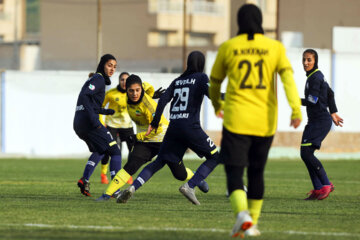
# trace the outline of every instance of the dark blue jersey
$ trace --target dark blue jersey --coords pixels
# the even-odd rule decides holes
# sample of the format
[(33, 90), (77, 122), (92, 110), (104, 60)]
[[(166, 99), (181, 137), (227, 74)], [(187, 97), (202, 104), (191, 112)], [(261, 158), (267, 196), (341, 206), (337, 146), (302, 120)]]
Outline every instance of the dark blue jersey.
[(76, 132), (81, 131), (86, 131), (97, 127), (101, 125), (98, 114), (104, 100), (105, 94), (105, 81), (101, 74), (97, 73), (87, 80), (83, 86), (78, 97), (75, 115), (74, 122), (74, 129)]
[(315, 70), (312, 74), (309, 75), (306, 82), (305, 91), (305, 98), (302, 102), (306, 107), (308, 117), (309, 121), (314, 121), (324, 119), (330, 118), (330, 114), (328, 111), (328, 104), (329, 100), (328, 99), (329, 87), (328, 83), (324, 79), (324, 75), (319, 70)]
[(159, 123), (161, 115), (167, 103), (171, 101), (170, 112), (170, 123), (169, 127), (200, 127), (200, 110), (204, 95), (208, 95), (208, 84), (209, 80), (206, 74), (197, 72), (184, 77), (180, 77), (174, 80), (167, 89), (161, 96), (158, 102), (158, 104), (153, 121), (151, 123), (152, 127), (157, 127)]

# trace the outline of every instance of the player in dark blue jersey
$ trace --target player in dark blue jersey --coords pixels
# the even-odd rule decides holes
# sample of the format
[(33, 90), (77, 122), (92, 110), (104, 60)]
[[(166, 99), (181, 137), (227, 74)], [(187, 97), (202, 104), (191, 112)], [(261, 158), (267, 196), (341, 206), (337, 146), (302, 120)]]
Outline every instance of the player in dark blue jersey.
[(96, 166), (106, 153), (110, 155), (112, 160), (110, 164), (110, 169), (115, 173), (121, 169), (121, 153), (116, 141), (112, 137), (109, 131), (103, 126), (99, 120), (99, 114), (107, 115), (115, 113), (113, 109), (103, 109), (102, 105), (105, 95), (105, 85), (110, 85), (111, 83), (110, 77), (114, 74), (116, 67), (116, 61), (115, 57), (107, 53), (106, 55), (102, 56), (97, 68), (96, 73), (90, 76), (81, 89), (77, 102), (73, 126), (74, 129), (79, 138), (85, 141), (89, 149), (92, 153), (85, 167), (83, 175), (78, 182), (78, 186), (82, 194), (86, 196), (91, 196), (89, 179)]
[(344, 120), (336, 114), (337, 110), (333, 92), (327, 83), (324, 79), (324, 76), (318, 68), (318, 55), (316, 51), (312, 49), (306, 49), (303, 54), (303, 65), (306, 72), (307, 79), (305, 89), (305, 97), (302, 101), (302, 105), (306, 106), (308, 121), (303, 133), (301, 145), (301, 157), (307, 167), (314, 189), (310, 191), (309, 196), (304, 200), (321, 200), (326, 198), (334, 189), (333, 185), (329, 180), (323, 166), (319, 160), (315, 157), (314, 153), (316, 149), (320, 149), (321, 143), (330, 130), (333, 121), (336, 126), (342, 126)]
[(179, 191), (194, 204), (198, 205), (200, 204), (195, 195), (195, 186), (197, 186), (204, 192), (208, 192), (208, 186), (204, 180), (218, 164), (218, 152), (214, 143), (202, 129), (200, 123), (200, 109), (204, 95), (208, 96), (208, 84), (209, 80), (206, 74), (203, 73), (205, 61), (204, 55), (201, 52), (195, 51), (188, 55), (187, 68), (183, 74), (172, 82), (160, 99), (153, 120), (150, 125), (147, 134), (157, 129), (161, 115), (167, 103), (171, 101), (170, 112), (170, 123), (159, 152), (157, 159), (152, 163), (145, 167), (131, 186), (119, 195), (118, 202), (124, 203), (131, 197), (133, 193), (147, 181), (167, 163), (175, 178), (182, 181), (186, 179), (187, 174), (183, 162), (183, 157), (188, 147), (201, 157), (206, 157), (206, 161), (198, 168), (194, 176), (186, 183), (180, 187)]

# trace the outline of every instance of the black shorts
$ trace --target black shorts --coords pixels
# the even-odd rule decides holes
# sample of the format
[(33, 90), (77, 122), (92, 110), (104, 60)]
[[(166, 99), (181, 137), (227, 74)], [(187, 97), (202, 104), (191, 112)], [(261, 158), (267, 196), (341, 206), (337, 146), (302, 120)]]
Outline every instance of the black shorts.
[(86, 132), (76, 132), (79, 137), (86, 142), (87, 145), (90, 151), (90, 152), (94, 152), (103, 153), (116, 143), (116, 142), (112, 137), (109, 131), (102, 125), (101, 124), (100, 128), (96, 128)]
[(129, 160), (132, 158), (139, 158), (145, 160), (145, 162), (153, 160), (151, 159), (157, 155), (158, 155), (160, 149), (161, 143), (162, 142), (136, 142), (132, 150), (129, 154), (128, 158)]
[(183, 128), (173, 128), (169, 127), (166, 133), (162, 144), (160, 150), (158, 158), (167, 162), (173, 162), (177, 163), (182, 161), (184, 155), (187, 149), (189, 148), (197, 154), (201, 158), (205, 156), (208, 160), (212, 155), (217, 152), (216, 146), (210, 138), (200, 127), (198, 128), (185, 129)]
[(223, 130), (221, 143), (220, 158), (222, 162), (226, 165), (230, 165), (242, 167), (246, 167), (250, 164), (265, 164), (272, 142), (274, 136), (266, 137), (261, 137), (248, 135), (244, 135), (232, 133), (223, 126)]
[(134, 134), (134, 132), (133, 128), (114, 128), (107, 126), (107, 128), (111, 134), (114, 139), (117, 139), (118, 136), (120, 140), (120, 142), (126, 141), (126, 138), (129, 136)]
[(330, 117), (329, 119), (309, 122), (308, 123), (305, 127), (302, 138), (301, 142), (301, 146), (312, 146), (316, 148), (316, 149), (320, 149), (321, 145), (322, 142), (329, 132), (331, 128), (332, 124), (332, 120)]
[(114, 139), (115, 139), (121, 150), (121, 142), (123, 142), (125, 141), (127, 145), (129, 151), (131, 151), (132, 145), (132, 144), (128, 139), (127, 137), (134, 134), (134, 132), (133, 128), (114, 128), (107, 126), (107, 128), (111, 134), (113, 138)]

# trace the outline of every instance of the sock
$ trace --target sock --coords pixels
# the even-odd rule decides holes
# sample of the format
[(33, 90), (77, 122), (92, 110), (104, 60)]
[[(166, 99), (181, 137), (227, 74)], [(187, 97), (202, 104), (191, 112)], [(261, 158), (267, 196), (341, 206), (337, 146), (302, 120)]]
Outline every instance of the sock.
[(95, 168), (101, 159), (102, 159), (103, 155), (100, 154), (96, 152), (95, 152), (93, 153), (92, 153), (86, 165), (83, 173), (83, 177), (87, 180), (89, 180)]
[(114, 192), (115, 192), (120, 188), (125, 185), (128, 180), (129, 180), (130, 176), (124, 169), (121, 169), (115, 176), (112, 180), (107, 189), (105, 193), (107, 195), (112, 196)]
[(121, 168), (122, 163), (122, 159), (121, 155), (113, 155), (111, 156), (110, 167), (110, 174), (112, 180), (114, 177)]
[(251, 216), (253, 220), (253, 224), (256, 225), (258, 221), (261, 212), (263, 201), (263, 199), (248, 199), (248, 201), (250, 216)]
[(166, 164), (164, 162), (157, 159), (155, 161), (147, 165), (140, 173), (134, 182), (133, 185), (135, 188), (136, 191), (139, 188), (146, 182), (158, 171)]
[(330, 185), (330, 182), (327, 176), (325, 169), (322, 166), (319, 171), (318, 169), (318, 176), (323, 186), (324, 185)]
[(101, 174), (102, 174), (106, 175), (107, 173), (108, 168), (109, 164), (110, 163), (105, 163), (107, 164), (101, 164)]
[(200, 184), (200, 182), (204, 180), (214, 169), (218, 164), (215, 158), (211, 158), (213, 159), (206, 160), (204, 163), (202, 163), (195, 173), (195, 175), (189, 180), (188, 184), (190, 188), (194, 188), (196, 186)]
[(186, 167), (187, 177), (185, 180), (190, 180), (194, 175), (193, 171), (191, 169), (187, 168)]
[(231, 203), (232, 208), (235, 215), (235, 216), (240, 212), (246, 210), (248, 210), (248, 205), (246, 192), (244, 190), (238, 189), (232, 192), (229, 198)]

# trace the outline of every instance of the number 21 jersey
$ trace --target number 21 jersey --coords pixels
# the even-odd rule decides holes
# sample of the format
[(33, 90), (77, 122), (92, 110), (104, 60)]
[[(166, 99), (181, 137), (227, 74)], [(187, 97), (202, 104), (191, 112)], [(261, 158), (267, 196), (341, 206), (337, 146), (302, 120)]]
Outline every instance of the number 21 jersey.
[[(254, 40), (248, 40), (248, 34), (241, 34), (227, 41), (220, 46), (216, 59), (211, 72), (211, 81), (222, 82), (226, 75), (228, 78), (228, 83), (226, 91), (224, 109), (224, 119), (223, 126), (232, 133), (265, 137), (274, 135), (276, 130), (277, 122), (277, 103), (275, 74), (279, 73), (284, 86), (291, 109), (298, 111), (301, 117), (300, 106), (300, 100), (296, 86), (293, 77), (291, 64), (286, 56), (284, 47), (279, 41), (273, 40), (261, 34), (254, 34)], [(281, 74), (287, 72), (284, 76)]]

